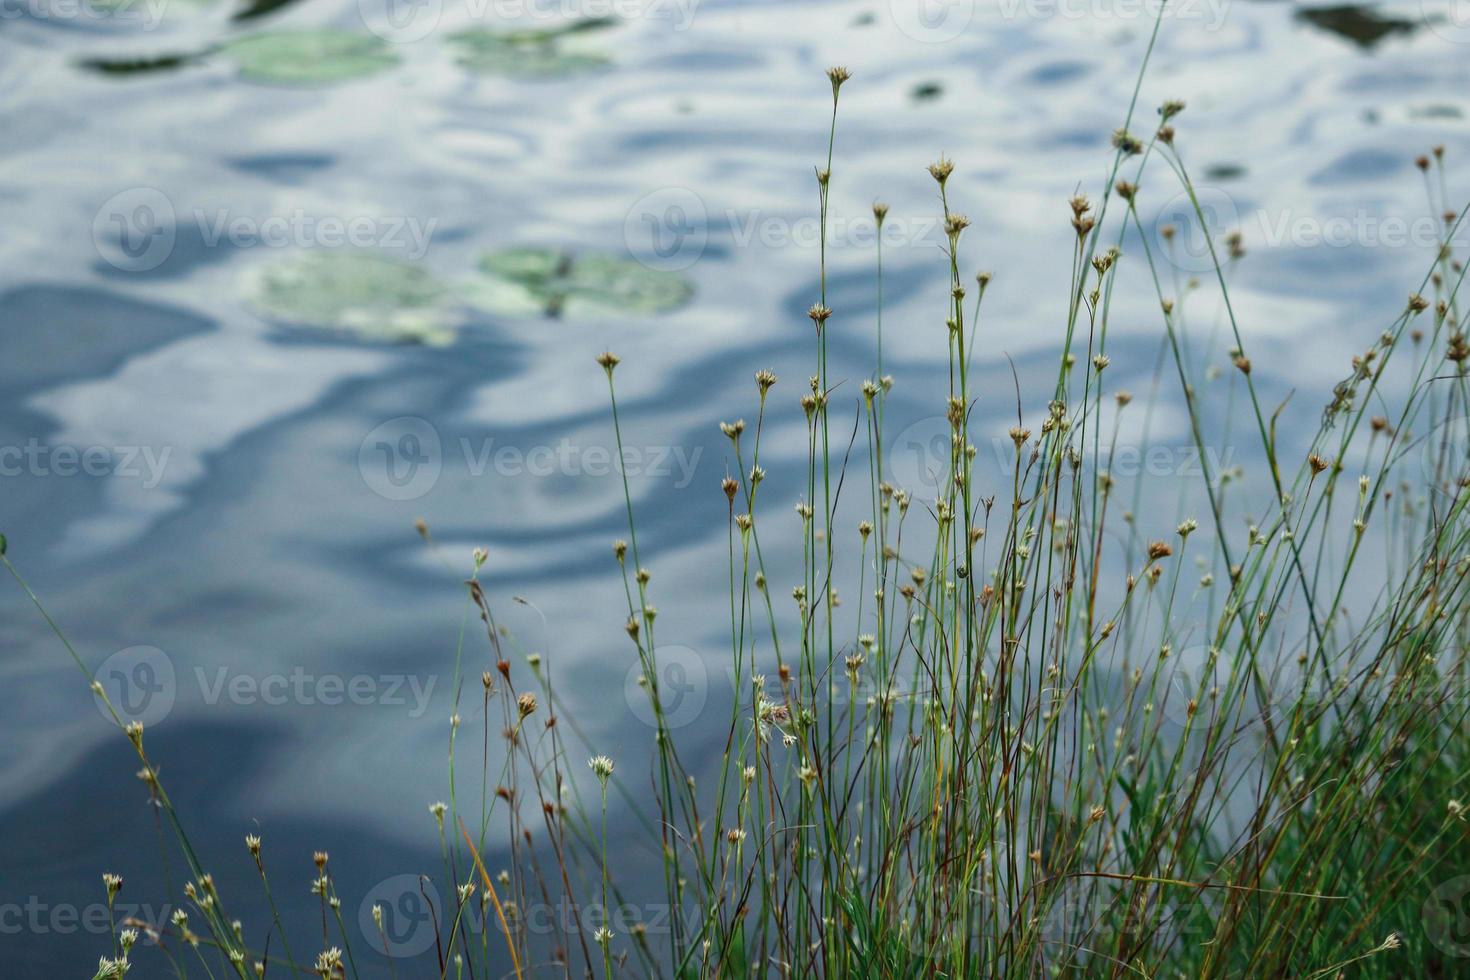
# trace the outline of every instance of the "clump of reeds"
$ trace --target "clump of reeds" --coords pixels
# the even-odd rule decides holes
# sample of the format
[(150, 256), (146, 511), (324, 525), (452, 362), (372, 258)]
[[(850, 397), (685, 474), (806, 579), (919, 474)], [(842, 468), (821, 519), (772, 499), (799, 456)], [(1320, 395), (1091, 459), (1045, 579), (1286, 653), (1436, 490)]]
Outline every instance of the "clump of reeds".
[[(933, 497), (890, 483), (885, 409), (894, 381), (883, 372), (880, 298), (873, 373), (856, 389), (868, 472), (858, 521), (846, 524), (840, 490), (862, 482), (831, 420), (838, 380), (828, 376), (829, 350), (868, 328), (827, 305), (825, 248), (838, 108), (848, 71), (832, 68), (829, 149), (816, 181), (823, 232), (819, 288), (809, 312), (816, 364), (808, 385), (778, 400), (775, 374), (756, 373), (752, 423), (723, 423), (735, 466), (719, 487), (729, 506), (730, 654), (736, 685), (713, 778), (697, 783), (663, 714), (651, 585), (626, 484), (627, 538), (612, 545), (627, 600), (626, 633), (656, 720), (650, 773), (658, 798), (649, 819), (670, 914), (656, 936), (642, 922), (620, 929), (605, 914), (621, 896), (607, 864), (608, 791), (628, 767), (596, 754), (588, 762), (601, 792), (595, 816), (577, 800), (550, 665), (520, 650), (497, 623), (475, 567), (467, 586), (487, 639), (478, 806), (461, 801), (455, 776), (461, 715), (450, 718), (450, 801), (433, 805), (451, 903), (433, 921), (440, 975), (521, 975), (538, 962), (568, 974), (972, 976), (1383, 977), (1459, 975), (1470, 949), (1443, 931), (1458, 909), (1435, 889), (1470, 859), (1464, 799), (1470, 770), (1465, 691), (1470, 575), (1467, 342), (1458, 294), (1466, 272), (1451, 247), (1465, 211), (1448, 208), (1441, 149), (1419, 161), (1445, 236), (1422, 281), (1384, 324), (1356, 329), (1361, 347), (1304, 429), (1301, 411), (1268, 403), (1230, 301), (1229, 278), (1246, 250), (1239, 234), (1208, 240), (1209, 284), (1178, 279), (1174, 228), (1150, 237), (1138, 208), (1157, 192), (1145, 172), (1166, 171), (1205, 221), (1175, 128), (1184, 104), (1166, 101), (1147, 125), (1132, 108), (1113, 138), (1112, 174), (1096, 200), (1078, 194), (1061, 214), (1075, 232), (1055, 383), (998, 441), (1009, 455), (999, 480), (978, 471), (973, 366), (991, 274), (970, 272), (961, 246), (970, 221), (950, 207), (956, 164), (942, 157), (930, 167), (946, 237), (949, 386), (941, 405), (951, 446)], [(190, 957), (242, 978), (274, 968), (329, 977), (358, 974), (326, 853), (317, 854), (311, 888), (321, 898), (321, 951), (294, 958), (269, 888), (260, 837), (246, 838), (270, 911), (253, 934), (233, 919), (180, 824), (137, 727), (114, 715), (141, 759), (140, 778), (175, 828), (191, 874), (185, 910), (166, 925), (123, 923), (97, 977), (121, 976), (142, 930), (182, 975)], [(1202, 473), (1178, 498), (1200, 510), (1165, 519), (1143, 507), (1145, 488), (1090, 464), (1121, 440), (1123, 413), (1148, 409), (1118, 387), (1107, 327), (1123, 269), (1138, 269), (1159, 310), (1161, 377), (1177, 385)], [(801, 411), (808, 439), (800, 569), (767, 568), (761, 534), (794, 519), (760, 502), (767, 413)], [(574, 918), (539, 936), (520, 910), (558, 895), (569, 900)], [(1253, 481), (1206, 450), (1239, 438), (1259, 446)], [(840, 610), (833, 582), (841, 561), (860, 569), (857, 608)], [(493, 879), (482, 860), (495, 825), (511, 866)], [(615, 354), (601, 354), (618, 440)], [(1213, 326), (1189, 318), (1207, 291), (1219, 306)], [(794, 619), (775, 582), (793, 580)], [(490, 732), (493, 703), (505, 727)]]

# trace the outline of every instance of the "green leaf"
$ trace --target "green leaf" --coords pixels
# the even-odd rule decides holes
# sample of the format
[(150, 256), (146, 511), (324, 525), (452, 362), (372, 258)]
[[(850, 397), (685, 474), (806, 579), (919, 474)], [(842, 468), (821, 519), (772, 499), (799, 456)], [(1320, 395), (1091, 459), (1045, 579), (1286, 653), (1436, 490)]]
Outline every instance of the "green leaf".
[(476, 73), (528, 78), (548, 78), (603, 68), (611, 64), (610, 58), (602, 52), (586, 48), (569, 50), (564, 40), (611, 24), (608, 20), (591, 20), (552, 29), (503, 32), (477, 28), (457, 32), (447, 39), (456, 52), (455, 59), (458, 64)]
[(306, 253), (256, 269), (246, 282), (249, 303), (265, 317), (295, 325), (350, 333), (366, 339), (442, 346), (455, 340), (457, 318), (446, 302), (446, 291), (440, 282), (419, 266), (358, 252), (325, 250)]
[(221, 51), (238, 65), (242, 77), (261, 82), (290, 85), (319, 85), (363, 77), (394, 67), (400, 60), (381, 38), (342, 31), (325, 29), (271, 32), (252, 35), (229, 42), (222, 47)]
[(483, 276), (463, 286), (462, 297), (467, 303), (498, 315), (619, 315), (663, 313), (685, 304), (692, 295), (692, 287), (677, 274), (648, 268), (634, 259), (598, 252), (577, 255), (553, 249), (515, 248), (483, 255), (478, 263)]

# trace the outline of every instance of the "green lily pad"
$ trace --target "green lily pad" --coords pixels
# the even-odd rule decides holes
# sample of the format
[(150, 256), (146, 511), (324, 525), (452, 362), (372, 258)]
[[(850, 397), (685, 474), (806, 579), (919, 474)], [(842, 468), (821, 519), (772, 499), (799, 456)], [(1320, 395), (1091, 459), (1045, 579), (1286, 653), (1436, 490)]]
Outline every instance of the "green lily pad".
[(456, 338), (457, 318), (446, 301), (447, 291), (430, 273), (415, 265), (357, 252), (324, 250), (304, 253), (253, 270), (246, 287), (249, 304), (265, 317), (295, 325), (349, 333), (370, 340), (443, 346)]
[(449, 36), (448, 40), (456, 50), (455, 62), (474, 72), (526, 78), (548, 78), (607, 67), (612, 61), (604, 53), (586, 48), (569, 50), (566, 41), (579, 35), (603, 29), (612, 25), (611, 19), (593, 19), (549, 29), (510, 31), (496, 31), (478, 28), (464, 30)]
[(247, 36), (224, 44), (220, 50), (235, 62), (244, 78), (263, 82), (290, 85), (320, 85), (367, 76), (396, 66), (401, 60), (380, 37), (326, 29), (316, 30), (270, 32)]
[(500, 315), (542, 315), (556, 317), (563, 313), (595, 315), (663, 313), (683, 305), (692, 296), (692, 287), (679, 275), (649, 268), (635, 260), (608, 253), (574, 254), (552, 249), (516, 248), (483, 255), (478, 265), (483, 275), (465, 286), (461, 296), (469, 304)]
[(109, 76), (120, 77), (172, 71), (192, 66), (203, 60), (204, 54), (196, 53), (181, 53), (133, 58), (109, 58), (103, 57), (83, 59), (77, 63), (85, 69)]

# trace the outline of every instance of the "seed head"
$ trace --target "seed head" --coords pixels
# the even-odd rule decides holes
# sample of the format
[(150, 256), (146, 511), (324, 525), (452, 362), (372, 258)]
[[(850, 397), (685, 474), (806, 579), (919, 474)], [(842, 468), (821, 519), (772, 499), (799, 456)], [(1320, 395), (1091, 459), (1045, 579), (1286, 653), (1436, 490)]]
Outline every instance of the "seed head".
[(1127, 156), (1135, 155), (1141, 153), (1143, 148), (1141, 143), (1124, 129), (1120, 128), (1112, 133), (1111, 142), (1113, 147)]
[(597, 356), (596, 360), (598, 364), (602, 366), (608, 375), (611, 376), (614, 369), (620, 362), (620, 358), (610, 351), (605, 351)]
[(941, 156), (940, 158), (930, 165), (928, 169), (930, 174), (942, 187), (946, 184), (947, 180), (953, 171), (953, 162), (945, 156)]

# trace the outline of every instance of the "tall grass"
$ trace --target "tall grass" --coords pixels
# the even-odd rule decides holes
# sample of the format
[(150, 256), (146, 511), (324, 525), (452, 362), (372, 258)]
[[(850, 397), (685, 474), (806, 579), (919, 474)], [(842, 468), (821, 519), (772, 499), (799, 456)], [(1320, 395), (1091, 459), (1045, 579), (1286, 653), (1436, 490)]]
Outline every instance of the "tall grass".
[[(461, 716), (450, 724), (451, 801), (434, 806), (450, 903), (432, 922), (441, 977), (536, 973), (699, 976), (1446, 977), (1470, 973), (1460, 893), (1439, 886), (1470, 865), (1463, 800), (1470, 768), (1466, 715), (1467, 588), (1470, 584), (1464, 315), (1458, 297), (1466, 272), (1450, 248), (1464, 209), (1448, 209), (1441, 152), (1422, 160), (1432, 211), (1445, 214), (1444, 241), (1406, 303), (1376, 323), (1344, 325), (1361, 350), (1316, 405), (1268, 402), (1229, 295), (1241, 240), (1210, 236), (1205, 283), (1179, 281), (1175, 234), (1150, 235), (1138, 207), (1174, 181), (1206, 224), (1175, 128), (1183, 104), (1138, 110), (1138, 89), (1115, 138), (1111, 174), (1097, 201), (1074, 197), (1068, 299), (1054, 386), (1034, 405), (1018, 395), (999, 478), (977, 464), (975, 348), (1000, 349), (984, 316), (989, 274), (972, 275), (963, 246), (968, 219), (951, 209), (951, 162), (930, 167), (946, 234), (948, 391), (940, 410), (950, 426), (933, 495), (891, 485), (880, 301), (874, 370), (855, 392), (828, 375), (829, 350), (870, 327), (826, 306), (826, 234), (845, 69), (832, 69), (830, 145), (816, 182), (823, 230), (819, 292), (809, 313), (815, 371), (797, 399), (770, 371), (756, 373), (752, 425), (724, 423), (736, 475), (726, 478), (730, 665), (736, 683), (716, 761), (682, 758), (661, 693), (652, 577), (638, 548), (638, 515), (625, 481), (628, 537), (613, 546), (627, 601), (626, 639), (641, 664), (656, 728), (651, 761), (591, 759), (599, 797), (581, 800), (580, 734), (560, 718), (551, 665), (518, 650), (474, 574), (468, 600), (487, 637), (476, 802), (460, 795)], [(293, 960), (272, 899), (254, 934), (233, 922), (163, 789), (140, 728), (118, 718), (140, 757), (146, 784), (176, 831), (190, 870), (193, 913), (147, 935), (178, 973), (357, 975), (370, 950), (350, 943), (326, 854), (316, 860), (322, 953)], [(1130, 438), (1129, 412), (1151, 411), (1109, 383), (1109, 316), (1122, 269), (1155, 291), (1163, 382), (1175, 386), (1203, 472), (1177, 496), (1201, 509), (1181, 522), (1158, 518), (1160, 487), (1126, 482), (1094, 464)], [(607, 810), (622, 806), (642, 817), (656, 845), (668, 913), (659, 925), (619, 923), (605, 914), (624, 895), (608, 866)], [(798, 411), (807, 433), (806, 495), (794, 518), (762, 501), (762, 436), (771, 415)], [(801, 568), (767, 568), (761, 534), (787, 535), (794, 519), (803, 535)], [(1220, 471), (1209, 449), (1247, 443), (1262, 477)], [(573, 919), (538, 931), (524, 910), (563, 897)], [(509, 851), (509, 870), (493, 880), (482, 860), (493, 829)], [(616, 380), (629, 366), (600, 355), (621, 450)], [(861, 582), (854, 610), (838, 606), (843, 562)], [(121, 975), (133, 940), (112, 948), (97, 977)], [(471, 631), (462, 628), (455, 691), (462, 681)], [(1201, 306), (1218, 310), (1214, 325), (1189, 319)], [(246, 842), (267, 884), (260, 839)]]

